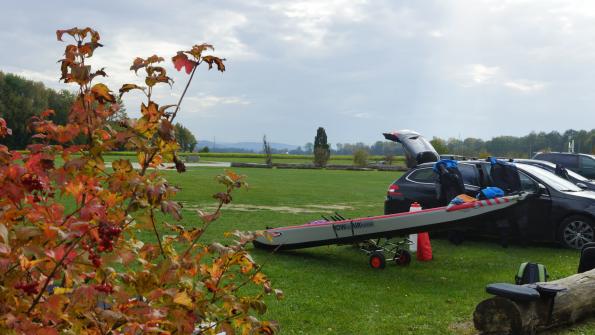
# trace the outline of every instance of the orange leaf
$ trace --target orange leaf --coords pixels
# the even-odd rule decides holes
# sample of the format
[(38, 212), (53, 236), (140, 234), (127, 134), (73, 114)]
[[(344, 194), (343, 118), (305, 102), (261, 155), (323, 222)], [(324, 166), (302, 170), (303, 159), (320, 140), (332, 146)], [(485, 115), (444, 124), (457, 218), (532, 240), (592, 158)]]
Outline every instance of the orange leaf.
[(178, 292), (174, 297), (173, 301), (177, 304), (182, 305), (189, 308), (193, 308), (194, 306), (192, 300), (185, 291), (181, 291), (183, 292)]
[(119, 93), (120, 91), (120, 97), (125, 93), (126, 93), (134, 89), (144, 90), (144, 88), (135, 84), (125, 84), (120, 88)]
[(58, 42), (59, 41), (63, 41), (62, 38), (63, 34), (66, 33), (72, 36), (74, 36), (78, 30), (76, 27), (74, 28), (63, 30), (57, 30), (56, 33)]
[(226, 71), (225, 70), (225, 66), (223, 62), (226, 59), (222, 59), (214, 56), (205, 56), (201, 59), (205, 62), (209, 64), (209, 69), (211, 69), (214, 62), (217, 66), (217, 69), (222, 72)]
[(136, 74), (137, 72), (140, 68), (141, 68), (145, 67), (147, 63), (146, 62), (145, 60), (139, 57), (137, 57), (133, 62), (133, 63), (130, 68), (130, 70), (134, 70)]
[(191, 50), (186, 52), (187, 53), (193, 56), (197, 59), (200, 59), (202, 52), (208, 49), (214, 51), (214, 47), (213, 46), (209, 44), (204, 43), (199, 45), (194, 45)]
[(95, 84), (90, 91), (94, 94), (95, 98), (101, 102), (105, 101), (107, 102), (114, 103), (117, 101), (114, 97), (110, 92), (109, 88), (105, 85), (101, 83), (97, 83), (99, 84)]
[(252, 282), (253, 282), (256, 284), (261, 284), (266, 282), (267, 280), (266, 276), (261, 272), (257, 272), (252, 278)]

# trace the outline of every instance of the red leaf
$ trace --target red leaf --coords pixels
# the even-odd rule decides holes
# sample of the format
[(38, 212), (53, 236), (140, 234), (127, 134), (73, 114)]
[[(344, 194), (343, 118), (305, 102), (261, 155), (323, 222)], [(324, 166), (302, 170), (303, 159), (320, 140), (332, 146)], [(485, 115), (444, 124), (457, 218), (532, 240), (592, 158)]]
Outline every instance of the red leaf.
[(6, 121), (2, 118), (0, 118), (0, 138), (7, 136), (12, 134), (12, 130), (8, 128), (7, 127)]
[(174, 67), (179, 71), (184, 67), (187, 74), (190, 74), (196, 65), (196, 62), (193, 61), (189, 59), (188, 58), (183, 52), (178, 52), (176, 56), (172, 57), (172, 60), (174, 64)]
[[(60, 246), (52, 250), (46, 250), (45, 253), (48, 257), (52, 258), (54, 261), (59, 262), (64, 256), (66, 251), (66, 247), (63, 245)], [(70, 263), (76, 258), (77, 254), (75, 251), (71, 250), (67, 256), (64, 263), (68, 264)]]
[(37, 328), (36, 333), (38, 335), (58, 335), (58, 331), (56, 329), (49, 327), (46, 327), (38, 329)]
[(181, 207), (177, 202), (169, 200), (161, 202), (161, 206), (162, 212), (171, 214), (173, 218), (177, 221), (181, 220), (182, 219), (181, 212)]
[(47, 118), (51, 116), (55, 115), (55, 111), (51, 109), (48, 109), (40, 113), (40, 116), (43, 118)]

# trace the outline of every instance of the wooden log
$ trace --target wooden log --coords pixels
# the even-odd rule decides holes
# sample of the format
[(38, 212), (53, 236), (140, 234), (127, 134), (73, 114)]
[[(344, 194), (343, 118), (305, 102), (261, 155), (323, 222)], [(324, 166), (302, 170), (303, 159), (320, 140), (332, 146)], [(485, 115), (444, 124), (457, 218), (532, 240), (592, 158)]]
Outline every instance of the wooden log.
[(595, 316), (595, 269), (590, 271), (546, 283), (555, 285), (568, 289), (557, 294), (554, 299), (553, 309), (550, 316), (550, 304), (551, 300), (543, 296), (538, 300), (527, 302), (516, 301), (498, 296), (484, 300), (477, 305), (473, 316), (475, 328), (483, 334), (531, 334), (546, 329), (574, 323), (588, 316)]

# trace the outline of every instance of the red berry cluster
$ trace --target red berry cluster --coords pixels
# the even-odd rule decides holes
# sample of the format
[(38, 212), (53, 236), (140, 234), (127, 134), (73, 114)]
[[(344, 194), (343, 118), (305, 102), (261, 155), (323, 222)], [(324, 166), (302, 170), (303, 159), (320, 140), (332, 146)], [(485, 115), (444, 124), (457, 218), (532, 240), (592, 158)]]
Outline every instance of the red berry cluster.
[(99, 242), (98, 249), (99, 252), (103, 252), (107, 251), (109, 252), (113, 250), (113, 245), (114, 241), (118, 238), (122, 230), (121, 228), (107, 223), (102, 222), (99, 227), (99, 236), (101, 241)]
[(100, 258), (99, 253), (105, 252), (109, 252), (113, 251), (114, 241), (118, 238), (122, 231), (121, 228), (108, 223), (103, 222), (99, 224), (98, 232), (99, 238), (96, 248), (95, 248), (85, 241), (81, 242), (82, 247), (88, 254), (88, 258), (93, 264), (95, 268), (99, 268), (102, 263)]
[(35, 281), (36, 282), (24, 283), (20, 283), (15, 285), (14, 287), (15, 289), (19, 289), (21, 290), (28, 295), (34, 295), (39, 293), (38, 288), (39, 283)]
[(25, 174), (21, 176), (21, 181), (22, 185), (26, 188), (28, 192), (32, 192), (37, 190), (41, 190), (43, 189), (43, 185), (41, 181), (38, 176), (30, 173)]
[(81, 244), (83, 249), (88, 252), (88, 258), (92, 263), (95, 268), (99, 268), (101, 265), (101, 259), (100, 257), (90, 245), (85, 241), (84, 240)]
[(94, 289), (100, 292), (107, 293), (105, 294), (110, 294), (114, 292), (112, 285), (105, 283), (101, 283), (103, 284), (94, 285)]

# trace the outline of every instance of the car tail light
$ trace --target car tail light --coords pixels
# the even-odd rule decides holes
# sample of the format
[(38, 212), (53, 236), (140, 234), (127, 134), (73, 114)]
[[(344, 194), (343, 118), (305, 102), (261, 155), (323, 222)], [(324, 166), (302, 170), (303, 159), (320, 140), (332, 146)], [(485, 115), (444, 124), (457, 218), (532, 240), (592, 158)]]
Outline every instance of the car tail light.
[(402, 196), (402, 194), (403, 193), (399, 192), (399, 186), (395, 184), (391, 184), (388, 189), (387, 194), (387, 196)]

